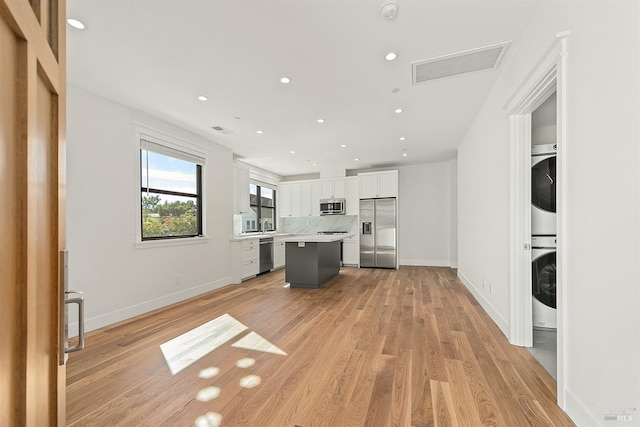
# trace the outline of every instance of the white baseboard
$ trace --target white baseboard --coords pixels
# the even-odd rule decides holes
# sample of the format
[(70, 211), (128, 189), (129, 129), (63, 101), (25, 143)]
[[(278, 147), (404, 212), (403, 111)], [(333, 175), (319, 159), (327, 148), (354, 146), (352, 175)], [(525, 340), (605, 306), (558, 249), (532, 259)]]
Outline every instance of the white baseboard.
[[(231, 282), (231, 277), (226, 277), (221, 279), (174, 293), (119, 309), (115, 310), (111, 312), (85, 319), (84, 326), (86, 332), (98, 329), (163, 307), (185, 300), (230, 284)], [(69, 336), (73, 337), (77, 336), (78, 326), (78, 322), (69, 323)]]
[(456, 273), (458, 277), (472, 294), (494, 322), (500, 329), (507, 338), (509, 335), (509, 324), (507, 320), (501, 316), (497, 310), (493, 306), (471, 282), (466, 277), (459, 269)]
[(450, 267), (450, 260), (438, 260), (416, 259), (400, 259), (399, 262), (400, 265), (413, 266), (422, 266), (445, 267)]
[[(567, 388), (565, 391), (565, 406), (564, 410), (578, 427), (588, 426), (593, 427), (605, 426), (604, 418), (604, 414), (602, 414), (602, 419), (600, 420), (590, 412), (584, 404)], [(610, 425), (611, 423), (606, 424)]]
[(458, 268), (458, 262), (456, 261), (452, 261), (450, 267), (453, 268)]

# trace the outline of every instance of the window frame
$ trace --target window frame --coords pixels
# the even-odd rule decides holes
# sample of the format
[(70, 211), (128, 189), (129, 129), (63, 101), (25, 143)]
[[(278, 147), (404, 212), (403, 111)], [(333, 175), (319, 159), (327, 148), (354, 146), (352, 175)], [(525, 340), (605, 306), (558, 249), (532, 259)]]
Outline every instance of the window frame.
[[(263, 233), (277, 231), (277, 188), (272, 185), (254, 180), (250, 180), (250, 185), (256, 185), (256, 199), (258, 203), (257, 205), (251, 204), (251, 193), (249, 193), (250, 202), (249, 204), (250, 208), (256, 207), (256, 211), (257, 215), (256, 219), (257, 223), (257, 230), (253, 231), (245, 231), (245, 233)], [(269, 230), (263, 230), (262, 221), (262, 216), (261, 189), (264, 187), (273, 191), (273, 207), (269, 206), (265, 207), (273, 210), (273, 229)], [(246, 190), (250, 192), (250, 187)]]
[[(136, 245), (140, 247), (151, 247), (198, 243), (203, 243), (208, 240), (206, 233), (206, 190), (205, 185), (206, 179), (206, 151), (201, 147), (176, 137), (136, 123), (135, 128), (135, 147), (137, 155), (136, 198), (137, 207), (136, 232)], [(166, 148), (166, 152), (159, 152), (153, 149), (149, 151), (170, 157), (174, 157), (167, 153), (176, 152), (184, 154), (184, 158), (176, 157), (196, 164), (196, 194), (150, 188), (150, 194), (161, 194), (188, 197), (196, 197), (197, 209), (196, 217), (198, 234), (192, 235), (161, 236), (143, 237), (143, 215), (142, 198), (145, 192), (142, 180), (142, 153), (147, 147), (144, 141), (148, 141), (152, 144)]]

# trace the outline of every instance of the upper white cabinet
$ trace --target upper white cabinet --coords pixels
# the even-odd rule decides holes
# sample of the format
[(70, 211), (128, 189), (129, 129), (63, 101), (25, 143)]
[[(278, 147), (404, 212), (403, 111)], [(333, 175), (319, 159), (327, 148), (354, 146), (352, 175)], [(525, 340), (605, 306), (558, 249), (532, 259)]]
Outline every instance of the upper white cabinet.
[(319, 216), (319, 200), (320, 184), (317, 182), (281, 182), (278, 187), (277, 197), (278, 201), (278, 217), (296, 217)]
[(347, 189), (346, 194), (346, 215), (359, 215), (359, 181), (357, 177), (350, 177), (345, 179)]
[(249, 170), (234, 165), (233, 170), (233, 189), (234, 193), (233, 202), (233, 210), (235, 214), (246, 214), (250, 212), (249, 184), (250, 186)]
[(320, 181), (321, 185), (321, 199), (342, 198), (346, 198), (346, 181), (343, 177), (342, 179), (326, 180)]
[(396, 169), (391, 171), (386, 171), (366, 173), (359, 173), (360, 187), (360, 198), (397, 197), (398, 195), (398, 173)]

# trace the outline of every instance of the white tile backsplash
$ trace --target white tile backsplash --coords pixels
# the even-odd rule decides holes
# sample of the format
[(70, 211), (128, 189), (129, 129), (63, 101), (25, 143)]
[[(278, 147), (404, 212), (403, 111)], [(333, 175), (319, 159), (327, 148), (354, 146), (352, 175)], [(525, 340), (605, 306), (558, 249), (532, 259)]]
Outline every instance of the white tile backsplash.
[(280, 232), (300, 234), (315, 234), (320, 231), (346, 231), (354, 233), (358, 232), (358, 215), (333, 215), (331, 216), (301, 217), (296, 217), (280, 218), (279, 229)]

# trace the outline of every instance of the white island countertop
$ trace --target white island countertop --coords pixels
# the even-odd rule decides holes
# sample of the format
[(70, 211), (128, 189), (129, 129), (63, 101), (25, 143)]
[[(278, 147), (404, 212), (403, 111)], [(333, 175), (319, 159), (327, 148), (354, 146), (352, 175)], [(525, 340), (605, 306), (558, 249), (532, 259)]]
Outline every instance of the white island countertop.
[(321, 243), (326, 243), (338, 241), (355, 236), (352, 232), (348, 234), (320, 235), (319, 234), (305, 235), (301, 235), (290, 237), (283, 239), (284, 242), (292, 242)]

